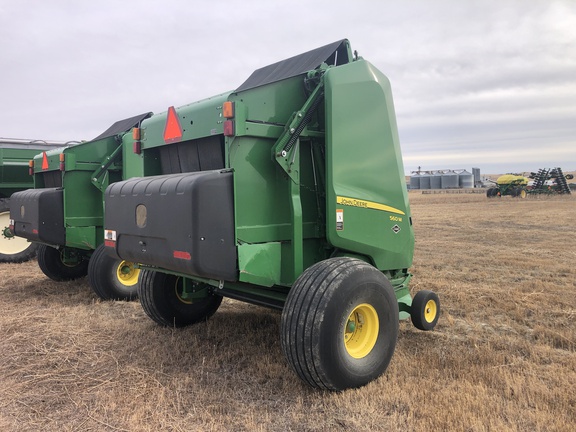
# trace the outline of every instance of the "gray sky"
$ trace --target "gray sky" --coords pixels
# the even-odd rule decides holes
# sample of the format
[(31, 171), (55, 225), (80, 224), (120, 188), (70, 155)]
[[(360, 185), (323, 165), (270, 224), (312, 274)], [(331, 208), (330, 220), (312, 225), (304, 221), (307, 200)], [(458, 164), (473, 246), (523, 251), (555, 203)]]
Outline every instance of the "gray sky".
[(239, 87), (254, 69), (347, 37), (356, 50), (391, 79), (406, 170), (457, 169), (480, 167), (483, 173), (533, 171), (541, 167), (562, 167), (565, 171), (576, 170), (576, 0), (403, 0), (316, 0), (312, 1), (232, 0), (0, 0), (0, 137), (53, 140), (92, 139), (118, 120), (148, 111), (160, 112)]

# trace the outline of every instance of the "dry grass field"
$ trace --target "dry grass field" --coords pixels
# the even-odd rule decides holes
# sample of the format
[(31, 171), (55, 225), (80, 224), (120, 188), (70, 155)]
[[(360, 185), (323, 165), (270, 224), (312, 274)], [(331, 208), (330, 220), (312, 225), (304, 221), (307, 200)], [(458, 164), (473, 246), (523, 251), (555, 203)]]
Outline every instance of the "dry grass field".
[(100, 302), (90, 290), (86, 279), (71, 283), (55, 283), (43, 276), (35, 262), (17, 265), (0, 264), (0, 430), (5, 431), (505, 431), (576, 431), (576, 197), (504, 198), (489, 200), (482, 194), (426, 195), (410, 193), (417, 241), (412, 289), (433, 289), (440, 295), (443, 311), (435, 332), (419, 332), (408, 322), (402, 322), (396, 352), (385, 375), (363, 388), (339, 393), (316, 392), (299, 381), (283, 359), (279, 339), (280, 313), (227, 299), (209, 322), (182, 330), (160, 328), (147, 318), (137, 302)]

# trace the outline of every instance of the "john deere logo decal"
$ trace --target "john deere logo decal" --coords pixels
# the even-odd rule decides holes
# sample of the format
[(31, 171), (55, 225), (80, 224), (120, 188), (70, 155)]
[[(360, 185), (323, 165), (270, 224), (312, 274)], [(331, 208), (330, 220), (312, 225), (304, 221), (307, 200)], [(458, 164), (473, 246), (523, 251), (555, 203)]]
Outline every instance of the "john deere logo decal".
[(383, 204), (370, 201), (367, 201), (354, 198), (338, 196), (337, 195), (336, 200), (337, 204), (348, 206), (370, 209), (385, 211), (390, 212), (396, 214), (405, 215), (404, 211)]
[(401, 229), (397, 224), (395, 225), (391, 228), (394, 233), (397, 234)]

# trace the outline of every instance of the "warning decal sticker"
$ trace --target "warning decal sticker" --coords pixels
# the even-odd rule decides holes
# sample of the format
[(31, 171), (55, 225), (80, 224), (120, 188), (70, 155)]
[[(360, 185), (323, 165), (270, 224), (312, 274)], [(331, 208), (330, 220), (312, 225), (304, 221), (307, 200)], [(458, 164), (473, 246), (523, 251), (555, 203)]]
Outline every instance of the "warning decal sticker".
[(339, 231), (343, 230), (344, 228), (343, 223), (344, 225), (343, 210), (344, 209), (336, 209), (336, 230)]

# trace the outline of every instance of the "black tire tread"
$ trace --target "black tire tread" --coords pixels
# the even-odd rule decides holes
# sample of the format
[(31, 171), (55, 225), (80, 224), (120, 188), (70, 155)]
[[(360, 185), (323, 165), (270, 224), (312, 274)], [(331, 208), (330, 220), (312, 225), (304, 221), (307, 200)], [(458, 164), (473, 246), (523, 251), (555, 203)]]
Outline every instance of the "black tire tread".
[[(291, 289), (295, 293), (289, 296), (284, 308), (293, 312), (289, 314), (283, 314), (286, 319), (282, 326), (289, 330), (282, 332), (282, 346), (290, 363), (296, 370), (297, 374), (313, 387), (330, 389), (322, 380), (312, 360), (312, 352), (313, 348), (309, 329), (315, 322), (316, 311), (326, 290), (338, 275), (336, 270), (347, 264), (347, 260), (337, 259), (326, 265), (318, 263), (309, 268), (303, 278), (297, 280)], [(297, 340), (305, 341), (301, 347)], [(296, 336), (296, 340), (291, 340), (292, 335)]]
[(88, 262), (84, 260), (80, 261), (76, 266), (67, 266), (63, 264), (60, 255), (60, 251), (44, 244), (39, 244), (37, 251), (37, 259), (39, 267), (46, 276), (55, 281), (66, 281), (78, 279), (86, 276), (88, 268)]
[(165, 289), (166, 282), (170, 280), (173, 276), (160, 272), (144, 269), (140, 271), (138, 286), (138, 296), (143, 309), (148, 316), (159, 325), (167, 327), (183, 327), (207, 320), (216, 312), (222, 301), (222, 296), (210, 295), (204, 300), (181, 307), (186, 309), (186, 315), (184, 315), (182, 310), (178, 311), (171, 310), (165, 298), (159, 293)]
[[(413, 299), (411, 309), (411, 314), (410, 314), (413, 325), (418, 329), (424, 331), (430, 331), (436, 326), (440, 313), (440, 301), (438, 295), (432, 291), (426, 290), (422, 290), (417, 292)], [(437, 303), (437, 313), (433, 322), (429, 323), (424, 319), (423, 311), (426, 304), (431, 298)]]
[(168, 327), (172, 325), (172, 323), (163, 317), (160, 313), (156, 304), (153, 298), (153, 292), (149, 289), (146, 288), (153, 283), (156, 276), (154, 271), (142, 270), (139, 277), (138, 292), (138, 297), (145, 313), (154, 321), (160, 325)]
[(102, 243), (93, 253), (88, 264), (88, 277), (90, 285), (97, 296), (104, 300), (123, 300), (128, 301), (137, 299), (137, 284), (132, 287), (128, 287), (121, 285), (121, 283), (115, 280), (115, 273), (120, 261), (109, 255)]
[[(332, 296), (350, 272), (361, 271), (379, 271), (363, 261), (346, 257), (331, 259), (317, 263), (306, 270), (296, 281), (292, 287), (288, 296), (281, 319), (281, 342), (282, 348), (289, 363), (296, 373), (306, 382), (313, 387), (330, 390), (341, 390), (326, 373), (318, 360), (318, 355), (315, 351), (320, 344), (318, 332), (314, 331), (322, 312)], [(397, 336), (398, 310), (395, 315), (396, 330), (392, 329), (394, 340)], [(397, 303), (391, 285), (390, 290), (394, 303)]]

